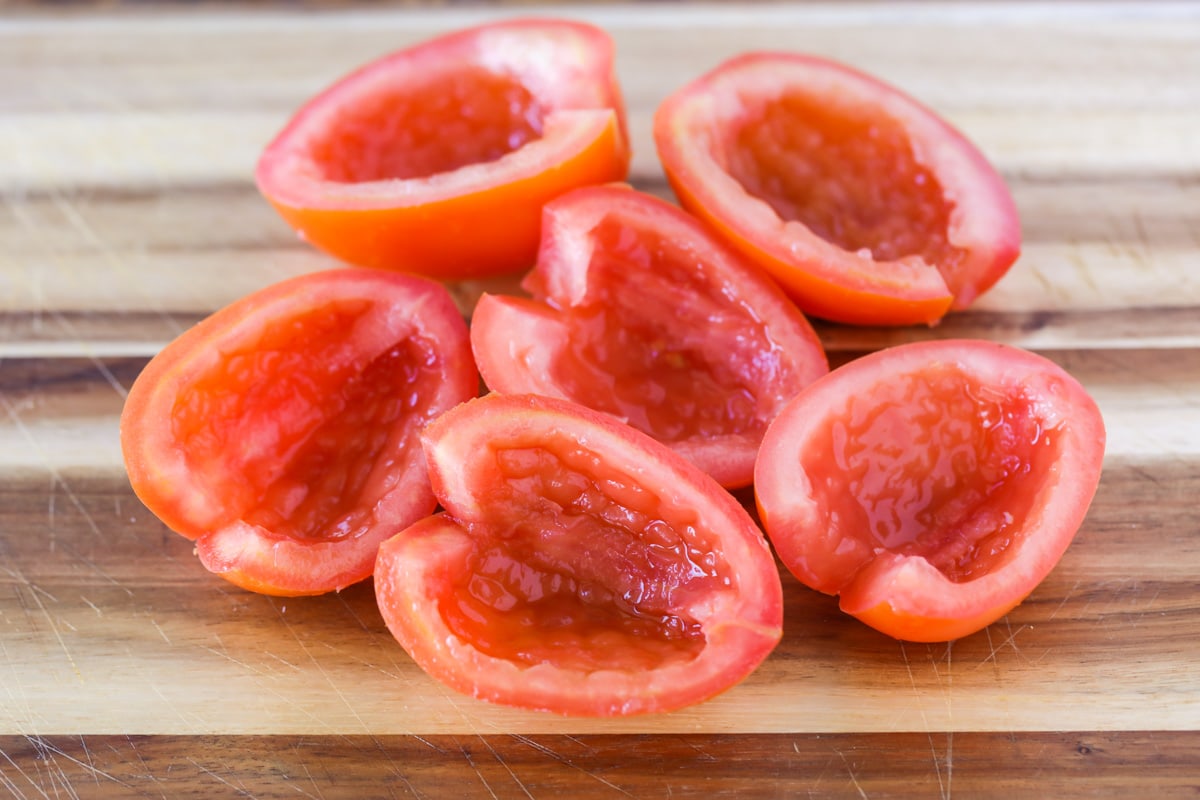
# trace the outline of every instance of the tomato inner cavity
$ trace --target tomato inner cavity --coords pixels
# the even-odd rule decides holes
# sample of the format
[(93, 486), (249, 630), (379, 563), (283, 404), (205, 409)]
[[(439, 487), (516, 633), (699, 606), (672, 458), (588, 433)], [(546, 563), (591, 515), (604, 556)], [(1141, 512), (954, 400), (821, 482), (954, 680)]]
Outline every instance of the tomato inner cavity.
[(1056, 458), (1060, 440), (1055, 429), (1041, 427), (1033, 402), (1018, 394), (1003, 396), (982, 386), (954, 366), (901, 377), (849, 401), (845, 415), (832, 421), (819, 444), (802, 457), (809, 474), (826, 476), (815, 487), (823, 517), (836, 538), (856, 540), (866, 562), (880, 551), (925, 558), (951, 581), (964, 582), (984, 575), (1001, 565), (1023, 534), (1023, 523)]
[(571, 334), (555, 368), (557, 381), (569, 397), (614, 415), (663, 442), (741, 434), (756, 439), (766, 427), (768, 398), (758, 395), (786, 380), (787, 364), (767, 328), (746, 302), (719, 295), (723, 287), (696, 273), (695, 262), (705, 257), (649, 229), (638, 229), (635, 221), (621, 222), (610, 218), (600, 223), (593, 233), (595, 248), (589, 271), (590, 294), (586, 303), (561, 310)]
[(405, 419), (417, 412), (436, 365), (433, 351), (416, 340), (401, 340), (368, 362), (351, 349), (348, 334), (367, 305), (365, 301), (334, 303), (323, 309), (271, 325), (257, 339), (223, 355), (221, 367), (198, 379), (174, 407), (174, 434), (186, 444), (196, 475), (202, 476), (211, 497), (220, 498), (230, 522), (239, 518), (287, 538), (329, 540), (357, 535), (373, 522), (370, 508), (392, 486), (370, 478), (396, 430), (406, 429)]
[(467, 525), (480, 544), (451, 601), (442, 607), (449, 628), (490, 655), (530, 665), (544, 663), (587, 672), (603, 669), (642, 670), (695, 658), (705, 644), (702, 621), (690, 610), (731, 585), (722, 560), (706, 546), (694, 520), (668, 521), (658, 497), (621, 474), (601, 473), (591, 454), (535, 447), (500, 449), (495, 454), (502, 481), (490, 491), (489, 507), (508, 510), (487, 522)]
[(359, 96), (351, 107), (339, 109), (330, 127), (310, 143), (312, 158), (326, 180), (345, 183), (424, 178), (470, 165), (494, 161), (542, 135), (543, 110), (531, 93), (516, 78), (475, 67), (454, 65), (451, 72), (423, 77), (423, 83), (401, 82), (396, 86), (373, 87), (370, 96)]
[(860, 115), (844, 105), (835, 108), (796, 91), (761, 105), (727, 141), (725, 154), (728, 172), (750, 194), (767, 203), (785, 221), (799, 222), (819, 237), (850, 252), (882, 262), (916, 255), (948, 275), (964, 255), (946, 239), (953, 204), (947, 200), (936, 177), (916, 160), (903, 125), (879, 114)]

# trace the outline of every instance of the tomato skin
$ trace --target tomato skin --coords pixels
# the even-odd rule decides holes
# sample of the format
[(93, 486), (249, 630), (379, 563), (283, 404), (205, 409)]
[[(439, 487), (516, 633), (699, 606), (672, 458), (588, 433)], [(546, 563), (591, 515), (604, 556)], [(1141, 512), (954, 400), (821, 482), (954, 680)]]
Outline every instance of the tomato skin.
[(150, 361), (129, 391), (120, 420), (121, 445), (130, 482), (139, 499), (172, 530), (196, 542), (196, 552), (207, 569), (250, 591), (284, 596), (318, 594), (339, 589), (370, 576), (379, 541), (434, 510), (435, 502), (415, 433), (430, 417), (478, 393), (478, 376), (470, 355), (466, 325), (445, 287), (415, 276), (346, 268), (306, 274), (267, 287), (226, 306), (181, 334)]
[(663, 441), (729, 489), (749, 486), (761, 433), (787, 399), (829, 370), (824, 350), (810, 324), (766, 274), (714, 237), (701, 222), (665, 201), (627, 187), (615, 185), (577, 189), (547, 204), (537, 265), (522, 284), (533, 300), (485, 294), (475, 307), (471, 325), (472, 348), (484, 382), (495, 392), (550, 395), (606, 411)]
[[(1020, 254), (1020, 228), (1017, 210), (1002, 179), (972, 143), (927, 107), (869, 75), (825, 59), (793, 53), (755, 52), (735, 57), (674, 93), (661, 104), (654, 119), (654, 138), (665, 172), (682, 205), (709, 223), (739, 249), (770, 271), (807, 314), (834, 321), (868, 325), (934, 324), (952, 309), (964, 309), (1003, 276)], [(792, 126), (783, 124), (774, 135), (763, 120), (794, 102), (826, 116), (810, 134), (819, 144), (772, 141), (764, 155), (739, 139), (756, 126), (781, 139)], [(782, 198), (785, 202), (812, 203), (810, 211), (784, 214), (734, 171), (733, 165), (762, 158), (769, 180), (796, 181), (795, 194), (834, 187), (826, 197), (809, 200)], [(893, 220), (900, 197), (917, 217), (943, 214), (942, 226), (932, 225), (928, 236), (945, 241), (951, 255), (939, 258), (918, 253), (878, 255), (891, 237), (907, 236), (920, 225)], [(876, 170), (868, 164), (819, 163), (827, 151), (848, 138), (874, 139), (877, 125), (891, 132), (896, 142), (861, 157), (901, 159), (904, 171), (889, 163)], [(814, 231), (809, 215), (830, 215), (835, 226), (861, 212), (863, 228), (891, 224), (893, 231), (879, 231), (880, 245), (846, 245), (836, 235)], [(940, 189), (921, 196), (900, 181), (908, 180)], [(884, 152), (887, 147), (906, 150), (909, 154)], [(847, 176), (853, 166), (862, 173)], [(844, 132), (861, 125), (859, 133)]]
[[(545, 19), (518, 19), (490, 23), (447, 34), (371, 62), (337, 82), (305, 104), (262, 153), (255, 173), (259, 190), (308, 243), (354, 265), (411, 272), (441, 279), (480, 278), (528, 269), (536, 253), (541, 205), (573, 187), (625, 179), (630, 158), (624, 106), (614, 70), (613, 44), (605, 32), (584, 23)], [(420, 157), (400, 175), (389, 174), (386, 165), (391, 152), (404, 147), (385, 137), (356, 130), (353, 115), (391, 95), (423, 97), (429, 93), (429, 103), (416, 99), (414, 115), (433, 114), (427, 107), (450, 96), (461, 105), (435, 112), (447, 117), (444, 124), (430, 122), (412, 149), (453, 151)], [(419, 121), (386, 118), (357, 126), (370, 129), (415, 127)], [(491, 149), (474, 153), (472, 141), (485, 135), (497, 141)], [(506, 107), (490, 98), (503, 89), (514, 97)], [(362, 160), (363, 167), (344, 168), (337, 158)], [(458, 134), (444, 131), (454, 123), (471, 128)], [(503, 82), (499, 88), (489, 83), (472, 88), (472, 81)], [(486, 101), (497, 107), (479, 110)]]
[(763, 525), (781, 561), (804, 585), (839, 597), (842, 610), (884, 633), (902, 640), (933, 642), (968, 636), (1000, 618), (1027, 597), (1056, 565), (1080, 528), (1099, 481), (1105, 448), (1104, 422), (1094, 401), (1074, 378), (1046, 358), (1016, 348), (976, 340), (943, 340), (902, 345), (870, 354), (840, 367), (799, 394), (768, 428), (756, 467), (755, 494)]
[[(608, 416), (562, 400), (528, 395), (486, 395), (449, 411), (428, 426), (423, 434), (433, 488), (446, 512), (420, 521), (381, 545), (374, 581), (381, 612), (395, 638), (427, 673), (455, 689), (490, 702), (575, 716), (613, 716), (668, 711), (707, 699), (745, 679), (774, 648), (782, 632), (782, 591), (777, 568), (760, 530), (734, 498), (668, 448)], [(575, 613), (604, 612), (616, 618), (600, 628), (561, 623), (566, 613), (551, 607), (545, 629), (527, 621), (533, 601), (473, 611), (490, 619), (465, 635), (452, 612), (470, 598), (479, 551), (504, 546), (516, 553), (535, 539), (526, 567), (512, 560), (503, 573), (524, 575), (515, 586), (548, 585), (577, 581), (594, 595), (614, 591), (614, 600), (575, 602)], [(552, 492), (591, 470), (587, 484), (621, 506), (620, 497), (635, 498), (632, 506), (576, 516), (560, 498), (514, 488), (498, 472), (499, 454), (532, 449), (567, 460), (573, 468), (533, 476)], [(647, 574), (628, 572), (643, 556), (664, 557), (670, 551), (645, 531), (637, 533), (601, 521), (636, 517), (639, 503), (656, 503), (657, 521), (671, 524), (676, 549), (689, 553), (690, 562), (671, 561)], [(644, 624), (679, 615), (701, 633), (683, 648), (639, 638), (618, 625), (630, 622), (629, 607)], [(620, 600), (621, 583), (636, 587), (635, 596)], [(529, 640), (523, 652), (515, 639)]]

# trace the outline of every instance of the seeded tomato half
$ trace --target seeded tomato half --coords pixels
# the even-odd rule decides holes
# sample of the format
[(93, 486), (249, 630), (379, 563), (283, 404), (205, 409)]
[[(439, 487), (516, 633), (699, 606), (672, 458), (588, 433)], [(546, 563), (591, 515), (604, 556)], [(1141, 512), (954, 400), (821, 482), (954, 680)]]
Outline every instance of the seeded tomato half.
[(751, 483), (755, 456), (766, 425), (793, 394), (829, 370), (824, 351), (810, 324), (764, 272), (719, 240), (698, 219), (655, 197), (619, 185), (575, 190), (546, 206), (538, 263), (522, 284), (531, 297), (483, 295), (470, 323), (472, 346), (482, 377), (492, 390), (507, 393), (535, 393), (568, 399), (611, 414), (668, 445), (730, 489)]
[(336, 590), (371, 576), (379, 542), (433, 511), (435, 502), (417, 435), (432, 416), (478, 393), (465, 322), (445, 287), (418, 277), (367, 270), (337, 269), (295, 277), (240, 299), (192, 327), (154, 357), (131, 387), (121, 418), (121, 443), (131, 485), (144, 504), (170, 528), (193, 541), (203, 566), (240, 586), (269, 595), (308, 595)]
[(733, 58), (674, 93), (661, 104), (654, 119), (654, 138), (666, 173), (682, 205), (714, 226), (726, 239), (772, 273), (807, 314), (839, 322), (880, 325), (935, 323), (949, 310), (966, 308), (1008, 270), (1020, 252), (1019, 217), (1005, 184), (978, 149), (940, 116), (899, 90), (855, 69), (814, 56), (760, 51)]
[(947, 641), (976, 632), (1003, 616), (1032, 592), (1058, 562), (1080, 528), (1100, 478), (1105, 445), (1104, 423), (1095, 402), (1075, 379), (1051, 361), (1030, 352), (979, 340), (944, 340), (898, 346), (854, 360), (811, 385), (788, 404), (767, 431), (755, 471), (755, 490), (762, 521), (780, 559), (801, 582), (819, 591), (840, 596), (841, 609), (888, 635), (911, 641)]
[(308, 101), (261, 154), (256, 173), (258, 187), (284, 219), (313, 245), (351, 264), (408, 271), (442, 279), (477, 278), (528, 269), (536, 255), (541, 208), (548, 200), (576, 186), (622, 180), (627, 173), (630, 155), (622, 100), (615, 76), (613, 43), (605, 32), (584, 23), (547, 19), (520, 19), (489, 23), (440, 36), (368, 63)]
[(676, 709), (711, 697), (746, 678), (772, 650), (781, 636), (782, 594), (779, 573), (760, 530), (732, 496), (672, 450), (611, 417), (565, 401), (534, 396), (489, 394), (447, 412), (428, 426), (422, 435), (434, 490), (445, 511), (415, 524), (382, 544), (374, 576), (379, 607), (390, 631), (424, 670), (455, 689), (495, 703), (581, 716), (628, 715)]

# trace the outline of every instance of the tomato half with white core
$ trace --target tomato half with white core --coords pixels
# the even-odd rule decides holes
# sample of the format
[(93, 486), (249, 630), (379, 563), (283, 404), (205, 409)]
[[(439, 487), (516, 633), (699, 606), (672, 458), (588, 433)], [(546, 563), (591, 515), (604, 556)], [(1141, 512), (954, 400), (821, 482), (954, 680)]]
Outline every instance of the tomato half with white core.
[(353, 265), (409, 271), (441, 279), (479, 278), (528, 269), (535, 257), (542, 204), (573, 187), (625, 179), (630, 157), (623, 102), (615, 75), (613, 43), (607, 34), (591, 25), (563, 20), (521, 19), (490, 23), (447, 34), (383, 57), (344, 77), (306, 103), (261, 154), (256, 173), (258, 188), (284, 218), (311, 244)]
[(810, 324), (765, 273), (718, 240), (694, 217), (658, 198), (621, 186), (579, 188), (546, 206), (539, 260), (522, 285), (533, 297), (485, 295), (477, 302), (471, 323), (472, 347), (482, 376), (493, 392), (555, 395), (610, 414), (669, 445), (729, 489), (749, 485), (759, 442), (768, 422), (793, 394), (829, 370), (823, 349)]
[(1078, 381), (1049, 359), (1017, 348), (976, 340), (945, 340), (902, 345), (870, 354), (838, 368), (796, 396), (767, 429), (756, 468), (755, 491), (761, 519), (781, 561), (804, 585), (839, 597), (841, 610), (898, 639), (927, 642), (952, 640), (976, 632), (1008, 613), (1036, 588), (1061, 558), (1081, 526), (1100, 479), (1106, 434), (1098, 406)]
[(491, 393), (444, 413), (422, 433), (434, 490), (445, 510), (414, 525), (381, 545), (374, 578), (379, 607), (391, 633), (425, 671), (454, 689), (494, 703), (579, 716), (617, 716), (672, 710), (710, 698), (742, 681), (767, 657), (782, 636), (782, 593), (779, 573), (762, 533), (734, 497), (670, 449), (608, 416), (559, 399)]
[(724, 237), (772, 273), (807, 314), (843, 323), (889, 325), (938, 322), (948, 310), (966, 308), (1008, 270), (1020, 253), (1020, 229), (1017, 211), (1006, 185), (981, 152), (968, 139), (929, 108), (870, 75), (822, 58), (792, 53), (756, 52), (733, 58), (669, 96), (656, 111), (653, 134), (665, 172), (682, 205), (714, 226)]
[(379, 542), (433, 511), (435, 504), (417, 434), (433, 416), (477, 394), (479, 381), (471, 356), (465, 322), (445, 287), (415, 276), (346, 268), (307, 274), (264, 288), (214, 313), (171, 342), (151, 360), (130, 389), (121, 417), (121, 443), (131, 485), (145, 506), (174, 531), (194, 541), (203, 566), (246, 589), (273, 595), (311, 595), (340, 589), (371, 575)]

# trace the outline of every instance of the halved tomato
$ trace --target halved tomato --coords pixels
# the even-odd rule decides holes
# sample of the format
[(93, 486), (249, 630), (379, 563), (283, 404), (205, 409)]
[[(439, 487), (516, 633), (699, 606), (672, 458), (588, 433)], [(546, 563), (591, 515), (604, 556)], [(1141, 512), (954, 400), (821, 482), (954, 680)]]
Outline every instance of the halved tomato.
[(478, 393), (465, 322), (444, 286), (418, 277), (366, 270), (340, 269), (303, 275), (271, 286), (227, 306), (185, 332), (154, 357), (131, 387), (121, 418), (121, 442), (131, 485), (143, 503), (171, 529), (196, 542), (196, 553), (207, 568), (243, 588), (275, 595), (317, 594), (342, 588), (371, 575), (379, 542), (433, 511), (435, 504), (417, 434), (432, 416)]
[(841, 609), (883, 632), (905, 641), (945, 641), (968, 635), (999, 619), (1033, 591), (1060, 559), (1080, 527), (1100, 479), (1106, 436), (1100, 411), (1085, 389), (1058, 365), (1033, 353), (985, 341), (946, 340), (901, 345), (854, 360), (808, 387), (783, 410), (766, 432), (755, 473), (755, 492), (763, 524), (782, 562), (807, 586), (840, 597)]
[(807, 314), (845, 323), (892, 325), (937, 322), (949, 309), (964, 309), (1006, 272), (1019, 255), (1019, 217), (1005, 184), (976, 147), (930, 109), (871, 76), (818, 57), (762, 51), (736, 57), (674, 93), (657, 109), (653, 134), (667, 176), (684, 207), (711, 223), (724, 237), (772, 273)]
[(755, 456), (766, 425), (789, 398), (829, 369), (823, 349), (809, 323), (766, 274), (726, 246), (692, 216), (658, 198), (621, 186), (578, 189), (547, 205), (538, 263), (523, 284), (534, 299), (484, 295), (476, 306), (471, 325), (472, 347), (483, 378), (492, 390), (507, 393), (535, 393), (568, 399), (613, 415), (671, 446), (728, 488), (746, 486), (751, 482)]
[(374, 578), (379, 607), (390, 631), (422, 668), (454, 689), (491, 702), (571, 715), (608, 716), (664, 711), (699, 702), (735, 685), (751, 673), (773, 649), (781, 637), (782, 595), (780, 576), (761, 531), (731, 495), (667, 447), (604, 414), (565, 401), (534, 396), (489, 394), (449, 411), (428, 426), (423, 435), (433, 487), (446, 512), (420, 522), (381, 545)]
[(444, 279), (484, 277), (528, 268), (535, 257), (542, 204), (572, 187), (625, 179), (630, 157), (623, 103), (615, 76), (613, 44), (605, 32), (580, 22), (530, 19), (495, 22), (445, 35), (374, 61), (339, 81), (305, 104), (261, 155), (256, 174), (259, 190), (308, 242), (351, 264), (408, 271)]

